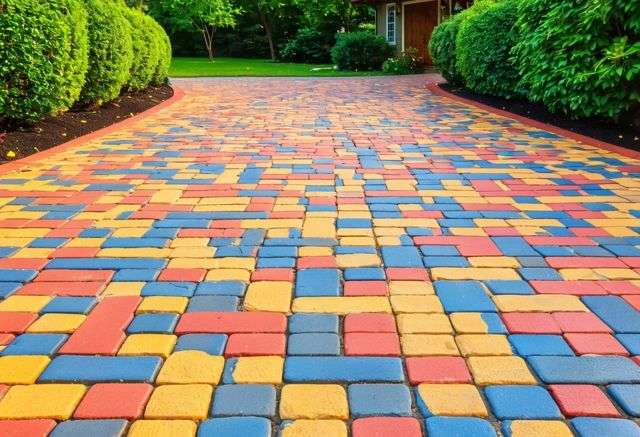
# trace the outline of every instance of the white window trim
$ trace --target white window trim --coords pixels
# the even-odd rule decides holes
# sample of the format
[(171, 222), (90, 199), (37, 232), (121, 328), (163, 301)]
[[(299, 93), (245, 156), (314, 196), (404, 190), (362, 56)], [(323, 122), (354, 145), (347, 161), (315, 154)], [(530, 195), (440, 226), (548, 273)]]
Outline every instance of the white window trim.
[[(397, 9), (395, 3), (390, 3), (386, 5), (385, 28), (385, 38), (388, 44), (396, 45), (397, 37), (397, 26), (398, 22), (397, 17)], [(393, 38), (391, 41), (389, 38), (389, 12), (392, 8), (394, 12), (393, 19), (394, 29), (393, 34)]]

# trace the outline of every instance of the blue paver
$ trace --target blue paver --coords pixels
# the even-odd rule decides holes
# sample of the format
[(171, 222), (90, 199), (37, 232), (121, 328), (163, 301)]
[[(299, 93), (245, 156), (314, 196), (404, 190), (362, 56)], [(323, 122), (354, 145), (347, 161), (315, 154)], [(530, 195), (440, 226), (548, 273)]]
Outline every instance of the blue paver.
[(39, 382), (152, 382), (160, 368), (162, 361), (161, 357), (144, 356), (138, 357), (116, 356), (56, 356), (49, 365), (39, 377)]
[(353, 417), (376, 416), (407, 416), (411, 415), (411, 395), (408, 387), (402, 384), (351, 384), (348, 388), (348, 399), (350, 411)]

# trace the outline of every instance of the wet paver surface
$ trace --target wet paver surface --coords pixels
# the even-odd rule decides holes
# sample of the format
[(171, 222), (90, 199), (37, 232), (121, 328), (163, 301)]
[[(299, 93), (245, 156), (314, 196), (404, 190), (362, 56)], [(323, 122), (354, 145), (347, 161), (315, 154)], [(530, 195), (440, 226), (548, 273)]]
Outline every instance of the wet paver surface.
[(239, 436), (246, 437), (347, 436), (639, 436), (640, 400), (640, 162), (430, 94), (424, 86), (427, 76), (340, 79), (208, 79), (175, 81), (186, 93), (182, 99), (136, 123), (16, 168), (0, 167), (0, 407), (0, 436)]

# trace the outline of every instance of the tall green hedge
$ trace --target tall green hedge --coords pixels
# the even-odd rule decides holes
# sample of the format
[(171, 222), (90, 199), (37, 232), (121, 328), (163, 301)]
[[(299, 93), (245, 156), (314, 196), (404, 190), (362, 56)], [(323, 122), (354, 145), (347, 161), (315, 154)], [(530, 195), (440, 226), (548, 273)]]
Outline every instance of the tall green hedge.
[(88, 55), (89, 51), (88, 38), (88, 16), (82, 0), (48, 0), (44, 3), (50, 8), (54, 8), (59, 10), (69, 26), (68, 35), (69, 41), (68, 52), (68, 56), (65, 60), (63, 70), (60, 72), (62, 97), (61, 102), (61, 110), (67, 110), (77, 101), (80, 95), (88, 68)]
[(80, 100), (85, 105), (99, 105), (117, 98), (122, 88), (128, 81), (129, 73), (133, 59), (133, 52), (131, 31), (120, 4), (103, 0), (85, 0), (89, 16), (89, 67)]
[[(0, 119), (33, 123), (48, 115), (54, 115), (69, 109), (78, 101), (83, 104), (97, 105), (116, 98), (124, 86), (134, 89), (143, 89), (151, 83), (165, 83), (171, 58), (171, 45), (165, 32), (153, 19), (136, 10), (129, 9), (122, 0), (0, 0)], [(135, 39), (131, 36), (135, 30)]]
[(159, 85), (166, 83), (172, 57), (172, 46), (169, 38), (163, 27), (154, 20), (153, 20), (153, 27), (156, 38), (156, 42), (158, 46), (158, 62), (152, 78), (152, 84)]
[(478, 93), (494, 95), (509, 98), (521, 96), (525, 94), (519, 86), (520, 76), (516, 66), (511, 57), (511, 51), (517, 40), (517, 33), (514, 28), (517, 18), (517, 7), (519, 0), (503, 0), (497, 3), (488, 3), (476, 6), (472, 13), (465, 18), (459, 30), (455, 49), (457, 66), (460, 74), (466, 87)]
[(9, 119), (34, 122), (49, 114), (59, 113), (69, 108), (77, 99), (81, 91), (88, 65), (87, 22), (86, 12), (82, 4), (77, 0), (51, 0), (44, 2), (37, 0), (0, 0), (0, 116)]
[(429, 51), (433, 62), (435, 66), (440, 72), (447, 82), (453, 85), (461, 85), (463, 80), (457, 69), (456, 62), (456, 40), (460, 24), (464, 18), (464, 14), (460, 13), (447, 20), (444, 21), (435, 27), (429, 42)]
[(157, 39), (154, 32), (149, 28), (153, 26), (154, 20), (138, 10), (134, 9), (128, 9), (125, 14), (130, 24), (133, 46), (133, 59), (127, 88), (131, 90), (140, 90), (145, 88), (151, 83), (158, 64), (159, 54), (159, 49)]
[(517, 24), (520, 37), (513, 51), (522, 77), (522, 85), (528, 89), (530, 99), (543, 103), (553, 111), (562, 111), (574, 117), (603, 116), (615, 118), (640, 105), (640, 2), (636, 0), (596, 0), (587, 1), (565, 0), (521, 0), (518, 9), (519, 18)]

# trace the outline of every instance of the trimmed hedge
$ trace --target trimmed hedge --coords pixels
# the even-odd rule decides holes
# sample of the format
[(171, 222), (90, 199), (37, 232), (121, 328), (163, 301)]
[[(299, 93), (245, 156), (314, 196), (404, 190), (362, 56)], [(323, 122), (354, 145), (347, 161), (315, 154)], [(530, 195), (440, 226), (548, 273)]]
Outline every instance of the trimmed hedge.
[(141, 90), (147, 87), (151, 83), (158, 64), (159, 54), (159, 49), (154, 32), (149, 29), (155, 21), (138, 10), (132, 9), (128, 9), (125, 14), (131, 29), (133, 48), (133, 60), (130, 72), (129, 80), (126, 86), (131, 90)]
[(64, 111), (72, 107), (79, 97), (83, 87), (85, 78), (88, 68), (88, 55), (89, 51), (88, 38), (88, 16), (82, 0), (47, 0), (46, 5), (50, 8), (58, 7), (66, 22), (69, 23), (69, 50), (63, 70), (60, 72), (61, 80), (60, 85), (63, 96), (61, 100), (60, 109)]
[(640, 105), (640, 2), (625, 0), (606, 0), (578, 2), (574, 0), (522, 0), (519, 5), (517, 27), (521, 37), (513, 50), (522, 78), (522, 85), (528, 89), (530, 100), (544, 103), (551, 111), (561, 111), (576, 117), (602, 116), (616, 118)]
[(105, 2), (105, 0), (85, 0), (89, 16), (89, 68), (80, 99), (82, 104), (98, 106), (114, 99), (119, 95), (122, 88), (128, 81), (133, 55), (131, 32), (127, 21), (123, 15), (122, 7), (117, 7), (116, 3)]
[(393, 55), (393, 48), (385, 41), (384, 37), (368, 32), (352, 32), (346, 33), (338, 34), (336, 43), (331, 50), (331, 56), (334, 63), (342, 70), (362, 71), (379, 70), (385, 60)]
[(154, 20), (153, 23), (153, 28), (156, 35), (156, 41), (158, 45), (158, 62), (152, 78), (152, 84), (157, 85), (166, 84), (172, 57), (172, 48), (170, 40), (167, 34), (161, 25)]
[[(34, 123), (48, 115), (54, 115), (67, 110), (77, 102), (87, 105), (99, 105), (117, 97), (124, 85), (134, 89), (143, 89), (151, 83), (158, 84), (165, 83), (171, 58), (171, 45), (165, 32), (153, 19), (136, 10), (129, 9), (121, 0), (0, 0), (0, 118), (16, 122)], [(136, 32), (136, 62), (134, 65), (133, 28)]]
[(577, 2), (573, 0), (478, 0), (475, 5), (436, 27), (429, 45), (434, 62), (448, 81), (454, 84), (463, 84), (473, 91), (505, 97), (527, 96), (531, 101), (544, 103), (552, 112), (563, 112), (574, 118), (597, 116), (618, 119), (640, 113), (640, 2), (624, 0), (604, 0)]
[(87, 16), (83, 5), (77, 0), (51, 0), (44, 2), (37, 0), (0, 0), (0, 103), (0, 116), (8, 119), (35, 122), (47, 115), (61, 112), (69, 108), (77, 99), (81, 91), (88, 65), (87, 46)]
[(494, 95), (509, 98), (520, 96), (526, 94), (519, 88), (520, 75), (511, 57), (511, 51), (517, 40), (517, 36), (514, 26), (518, 17), (517, 12), (517, 7), (519, 0), (504, 0), (497, 3), (486, 3), (482, 6), (478, 5), (469, 15), (463, 18), (457, 36), (455, 51), (456, 65), (466, 87), (478, 93)]
[(456, 40), (460, 25), (464, 17), (464, 13), (460, 13), (445, 21), (435, 27), (429, 42), (429, 49), (432, 60), (435, 66), (446, 80), (453, 85), (461, 85), (463, 80), (457, 69), (456, 62)]

